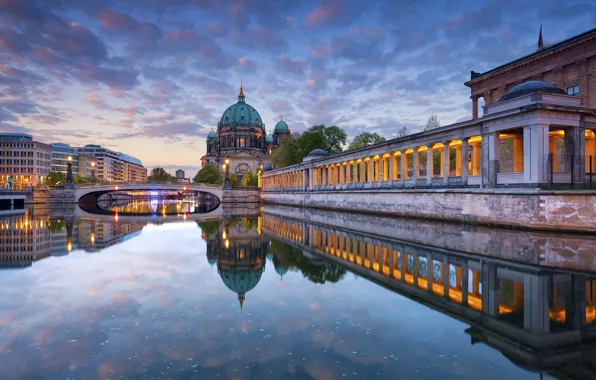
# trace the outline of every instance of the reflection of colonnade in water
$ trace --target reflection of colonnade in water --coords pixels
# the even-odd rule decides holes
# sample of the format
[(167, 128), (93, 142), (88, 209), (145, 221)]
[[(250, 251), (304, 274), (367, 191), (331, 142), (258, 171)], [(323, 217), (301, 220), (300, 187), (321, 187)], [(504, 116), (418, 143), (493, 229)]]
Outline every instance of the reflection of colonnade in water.
[(584, 347), (579, 345), (596, 337), (596, 279), (588, 275), (566, 271), (552, 270), (524, 264), (444, 250), (382, 237), (370, 235), (265, 213), (263, 217), (263, 230), (266, 235), (301, 248), (305, 255), (319, 255), (383, 286), (472, 325), (467, 331), (472, 337), (473, 344), (480, 341), (498, 349), (514, 362), (538, 370), (550, 370), (561, 365), (562, 356), (554, 353), (554, 349), (571, 349), (564, 356), (565, 361), (580, 360)]

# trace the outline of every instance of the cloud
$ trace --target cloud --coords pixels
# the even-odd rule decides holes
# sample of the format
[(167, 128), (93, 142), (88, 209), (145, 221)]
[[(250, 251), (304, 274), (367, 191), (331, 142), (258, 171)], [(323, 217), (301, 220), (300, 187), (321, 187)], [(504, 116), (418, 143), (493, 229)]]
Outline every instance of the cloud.
[(160, 28), (154, 24), (147, 22), (140, 22), (129, 15), (114, 11), (105, 9), (98, 12), (97, 16), (103, 29), (122, 35), (122, 34), (150, 41), (155, 41), (162, 36)]

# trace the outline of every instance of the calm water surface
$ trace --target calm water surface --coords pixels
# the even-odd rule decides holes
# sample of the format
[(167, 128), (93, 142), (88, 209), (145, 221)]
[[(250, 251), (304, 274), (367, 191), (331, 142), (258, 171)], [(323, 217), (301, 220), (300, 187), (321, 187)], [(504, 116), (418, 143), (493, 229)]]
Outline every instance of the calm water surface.
[[(506, 232), (499, 238), (494, 232), (428, 224), (414, 235), (415, 223), (375, 219), (364, 221), (349, 215), (317, 213), (305, 216), (305, 211), (280, 208), (266, 208), (250, 216), (155, 224), (159, 219), (82, 219), (31, 215), (0, 219), (0, 379), (286, 379), (419, 379), (485, 378), (492, 379), (533, 379), (579, 372), (588, 379), (592, 364), (581, 360), (594, 349), (581, 339), (536, 351), (527, 343), (545, 336), (565, 337), (580, 330), (585, 337), (591, 332), (591, 277), (580, 258), (545, 256), (545, 252), (528, 252), (532, 236)], [(422, 240), (426, 229), (429, 241), (442, 246), (429, 248), (420, 241), (400, 241), (400, 233)], [(528, 302), (542, 282), (546, 285), (543, 305)], [(508, 257), (524, 247), (523, 260), (512, 264)], [(593, 242), (570, 236), (574, 247)], [(502, 324), (489, 328), (488, 318)], [(469, 246), (475, 256), (456, 245)], [(568, 352), (564, 359), (552, 352)], [(491, 248), (497, 257), (491, 265)], [(542, 317), (535, 317), (536, 310), (542, 310)]]

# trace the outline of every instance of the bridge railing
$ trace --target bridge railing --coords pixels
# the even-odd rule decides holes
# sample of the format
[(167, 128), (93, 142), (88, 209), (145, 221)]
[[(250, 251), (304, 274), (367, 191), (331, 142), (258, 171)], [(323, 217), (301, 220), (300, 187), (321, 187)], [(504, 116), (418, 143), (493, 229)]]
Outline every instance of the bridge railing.
[(198, 187), (220, 189), (221, 185), (206, 184), (194, 183), (185, 183), (162, 181), (145, 181), (141, 182), (117, 182), (107, 183), (85, 184), (79, 184), (74, 186), (77, 188), (92, 188), (119, 187), (134, 186), (139, 185), (139, 186), (162, 185), (175, 186), (181, 188), (185, 187), (189, 188)]

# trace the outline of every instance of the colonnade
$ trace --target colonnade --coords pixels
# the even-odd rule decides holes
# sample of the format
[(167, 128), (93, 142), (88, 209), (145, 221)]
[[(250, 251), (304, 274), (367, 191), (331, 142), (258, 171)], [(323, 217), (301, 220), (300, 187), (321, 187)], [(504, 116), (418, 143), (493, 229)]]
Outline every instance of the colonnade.
[(285, 189), (302, 190), (312, 190), (322, 188), (349, 188), (355, 186), (377, 187), (382, 186), (402, 187), (427, 185), (446, 186), (450, 184), (466, 185), (469, 177), (478, 177), (477, 182), (480, 181), (482, 158), (482, 136), (474, 136), (469, 138), (442, 142), (402, 149), (375, 150), (370, 152), (346, 153), (310, 164), (306, 163), (278, 170), (270, 174), (265, 173), (262, 186), (267, 190)]

